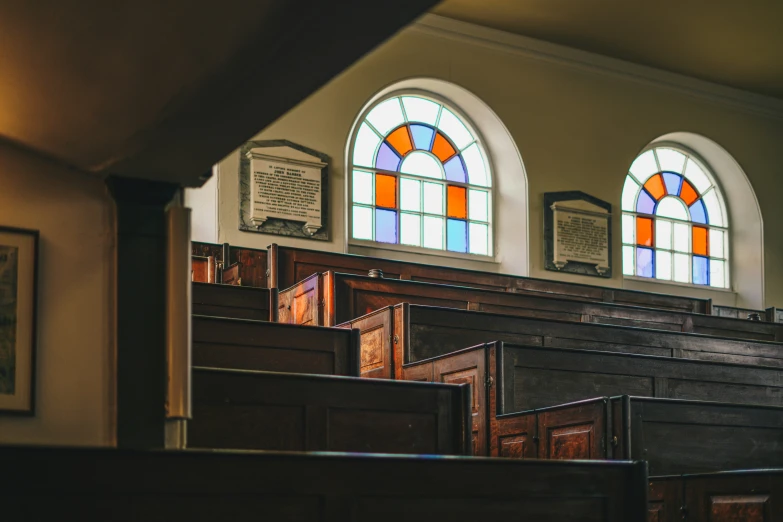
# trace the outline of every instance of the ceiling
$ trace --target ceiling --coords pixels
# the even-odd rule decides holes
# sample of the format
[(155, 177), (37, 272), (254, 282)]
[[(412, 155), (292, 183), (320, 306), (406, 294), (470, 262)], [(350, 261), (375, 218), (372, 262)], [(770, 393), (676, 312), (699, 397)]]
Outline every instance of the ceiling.
[(783, 0), (660, 0), (652, 1), (628, 0), (445, 0), (431, 12), (444, 16), (678, 73), (764, 95), (783, 98)]

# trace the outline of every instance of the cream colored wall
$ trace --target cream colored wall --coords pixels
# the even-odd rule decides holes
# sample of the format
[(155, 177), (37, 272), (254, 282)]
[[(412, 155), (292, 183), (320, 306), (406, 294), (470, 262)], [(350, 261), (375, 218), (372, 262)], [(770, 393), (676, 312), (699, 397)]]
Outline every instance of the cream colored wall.
[(97, 446), (112, 444), (113, 436), (110, 421), (114, 401), (112, 380), (114, 307), (113, 302), (113, 207), (101, 180), (79, 172), (69, 171), (20, 151), (0, 146), (0, 225), (40, 230), (39, 252), (37, 352), (35, 391), (36, 411), (34, 417), (16, 417), (0, 414), (0, 443)]
[[(237, 228), (237, 152), (219, 164), (219, 242), (263, 248), (270, 243), (345, 252), (344, 212), (345, 204), (345, 146), (352, 123), (366, 101), (385, 86), (410, 77), (431, 77), (459, 84), (482, 99), (504, 122), (521, 153), (528, 178), (529, 202), (529, 276), (711, 297), (719, 304), (755, 304), (736, 299), (733, 293), (624, 281), (621, 275), (620, 212), (614, 212), (614, 279), (608, 280), (559, 274), (543, 270), (542, 223), (543, 192), (581, 190), (619, 206), (624, 176), (637, 153), (654, 138), (681, 130), (704, 135), (728, 150), (745, 170), (757, 195), (765, 224), (766, 304), (783, 306), (783, 236), (777, 229), (783, 221), (783, 186), (780, 175), (779, 147), (783, 140), (783, 125), (780, 121), (646, 82), (504, 50), (493, 46), (447, 38), (409, 28), (355, 65), (258, 135), (258, 139), (287, 139), (331, 155), (331, 213), (333, 241), (325, 243), (240, 232)], [(525, 240), (523, 231), (495, 239), (501, 250), (504, 242)], [(504, 272), (525, 273), (525, 266), (502, 266)], [(431, 257), (430, 262), (466, 266), (440, 257)], [(482, 265), (475, 268), (500, 270), (500, 265)], [(382, 252), (389, 257), (404, 257)]]

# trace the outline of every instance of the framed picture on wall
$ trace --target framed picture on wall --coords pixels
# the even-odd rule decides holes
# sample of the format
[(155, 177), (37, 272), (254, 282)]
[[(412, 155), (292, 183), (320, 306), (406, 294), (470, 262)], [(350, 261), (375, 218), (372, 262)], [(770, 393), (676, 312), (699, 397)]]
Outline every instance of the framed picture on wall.
[(34, 389), (36, 338), (36, 312), (38, 245), (39, 231), (0, 227), (0, 414), (34, 415)]

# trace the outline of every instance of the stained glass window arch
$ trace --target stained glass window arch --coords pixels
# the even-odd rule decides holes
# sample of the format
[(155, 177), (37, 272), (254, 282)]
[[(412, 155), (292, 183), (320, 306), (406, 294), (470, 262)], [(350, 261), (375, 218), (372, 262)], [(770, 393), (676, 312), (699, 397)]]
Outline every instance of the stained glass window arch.
[(631, 165), (624, 184), (621, 205), (622, 211), (623, 275), (718, 288), (729, 288), (729, 223), (723, 196), (712, 173), (705, 163), (690, 151), (676, 145), (658, 145), (641, 153)]
[(375, 242), (406, 250), (424, 253), (438, 251), (452, 255), (461, 255), (491, 257), (493, 253), (492, 210), (492, 178), (490, 166), (479, 135), (457, 109), (436, 97), (416, 92), (388, 96), (372, 106), (359, 118), (349, 149), (349, 235), (353, 243)]

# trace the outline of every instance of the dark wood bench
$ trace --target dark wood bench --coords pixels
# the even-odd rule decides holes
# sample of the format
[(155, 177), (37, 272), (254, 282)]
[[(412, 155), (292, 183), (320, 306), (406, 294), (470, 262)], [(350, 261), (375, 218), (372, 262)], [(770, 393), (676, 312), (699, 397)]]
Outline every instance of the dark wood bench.
[[(509, 420), (501, 431), (498, 415), (523, 412), (575, 401), (588, 397), (632, 394), (637, 396), (693, 400), (709, 400), (719, 397), (725, 403), (771, 406), (783, 406), (783, 369), (737, 365), (639, 355), (514, 345), (500, 342), (494, 342), (403, 366), (399, 375), (402, 380), (464, 384), (472, 384), (471, 411), (475, 455), (499, 455), (500, 436), (511, 437), (515, 426)], [(518, 442), (523, 446), (530, 441), (523, 436)], [(525, 419), (519, 421), (526, 427)], [(508, 445), (512, 439), (504, 439)]]
[(566, 297), (592, 301), (634, 305), (656, 308), (705, 314), (710, 314), (711, 300), (580, 284), (562, 281), (556, 281), (408, 262), (354, 255), (284, 247), (273, 244), (268, 249), (269, 287), (288, 288), (316, 273), (331, 271), (362, 275), (367, 275), (371, 269), (382, 269), (384, 278), (457, 285), (501, 291)]
[(277, 289), (272, 289), (193, 282), (192, 287), (192, 313), (200, 315), (269, 321), (276, 321), (277, 301)]
[(775, 307), (770, 307), (763, 310), (759, 310), (734, 307), (713, 305), (712, 310), (712, 314), (717, 316), (741, 319), (751, 319), (759, 321), (783, 323), (783, 309), (779, 309)]
[(610, 398), (606, 397), (497, 417), (497, 441), (492, 444), (493, 456), (520, 458), (559, 459), (604, 459), (647, 460), (650, 475), (721, 471), (783, 465), (783, 408), (753, 406), (701, 401), (690, 401), (622, 396)]
[(359, 352), (360, 346), (359, 331), (338, 328), (316, 327), (305, 327), (268, 322), (200, 316), (192, 316), (192, 328), (193, 364), (197, 366), (218, 368), (351, 376), (359, 376)]
[(521, 461), (430, 456), (426, 458), (387, 456), (271, 453), (267, 452), (139, 452), (110, 449), (64, 449), (0, 447), (0, 497), (5, 521), (50, 522), (53, 510), (68, 521), (72, 516), (83, 522), (169, 522), (174, 521), (205, 522), (223, 521), (318, 522), (430, 522), (436, 520), (463, 522), (492, 519), (503, 520), (621, 522), (646, 522), (646, 496), (647, 478), (644, 463), (596, 462)]
[(224, 271), (230, 272), (230, 278), (243, 286), (262, 288), (267, 288), (267, 250), (263, 250), (230, 246), (228, 243), (222, 244), (216, 244), (200, 242), (192, 242), (191, 251), (193, 256), (213, 257), (222, 267)]
[(399, 374), (402, 364), (447, 354), (469, 346), (496, 340), (549, 347), (606, 351), (725, 362), (783, 367), (783, 344), (767, 342), (740, 340), (629, 327), (539, 319), (418, 305), (401, 304), (393, 307), (387, 307), (342, 325), (361, 330), (361, 371), (364, 376), (378, 378), (391, 378)]
[(296, 324), (313, 324), (329, 326), (349, 321), (378, 309), (403, 302), (460, 309), (517, 315), (527, 317), (630, 326), (744, 339), (775, 341), (783, 341), (783, 324), (751, 321), (631, 306), (495, 291), (449, 285), (376, 278), (329, 272), (312, 276), (292, 287), (279, 292), (279, 321)]
[(187, 426), (187, 446), (194, 448), (244, 449), (310, 451), (335, 451), (424, 454), (470, 454), (472, 446), (468, 412), (469, 402), (468, 387), (400, 382), (343, 377), (215, 369), (193, 367), (193, 415)]

